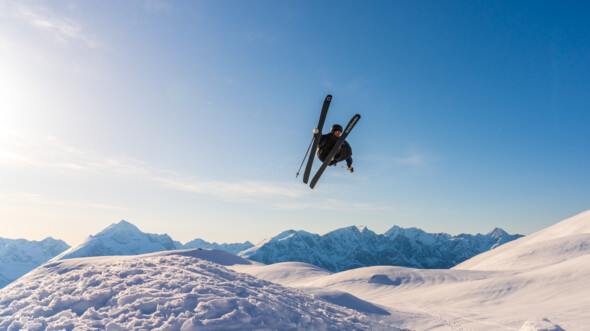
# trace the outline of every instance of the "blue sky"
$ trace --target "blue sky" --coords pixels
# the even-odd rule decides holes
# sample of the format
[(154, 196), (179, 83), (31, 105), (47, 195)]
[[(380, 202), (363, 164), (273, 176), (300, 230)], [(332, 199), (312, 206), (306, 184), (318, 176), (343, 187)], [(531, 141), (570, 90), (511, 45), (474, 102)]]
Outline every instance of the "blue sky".
[[(257, 241), (291, 228), (321, 233), (349, 225), (364, 225), (381, 234), (394, 225), (422, 228), (429, 232), (486, 233), (498, 226), (512, 233), (529, 234), (589, 208), (590, 86), (590, 26), (585, 14), (590, 8), (582, 2), (508, 1), (199, 1), (53, 2), (9, 1), (0, 3), (0, 218), (3, 222), (0, 237), (36, 239), (52, 236), (73, 244), (119, 220), (126, 219), (147, 232), (166, 233), (183, 242), (196, 238), (217, 242)], [(330, 167), (313, 191), (294, 177), (307, 147), (324, 98), (328, 93), (334, 96), (326, 124), (345, 124), (357, 112), (363, 116), (348, 140), (353, 148), (355, 174)]]

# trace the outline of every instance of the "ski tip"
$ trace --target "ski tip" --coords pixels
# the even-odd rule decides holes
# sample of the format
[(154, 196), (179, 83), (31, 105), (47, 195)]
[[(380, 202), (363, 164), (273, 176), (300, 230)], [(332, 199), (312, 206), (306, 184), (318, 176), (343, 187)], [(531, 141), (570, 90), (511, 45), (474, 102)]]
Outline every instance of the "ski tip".
[(331, 101), (332, 97), (332, 95), (330, 94), (328, 94), (325, 99), (327, 101)]

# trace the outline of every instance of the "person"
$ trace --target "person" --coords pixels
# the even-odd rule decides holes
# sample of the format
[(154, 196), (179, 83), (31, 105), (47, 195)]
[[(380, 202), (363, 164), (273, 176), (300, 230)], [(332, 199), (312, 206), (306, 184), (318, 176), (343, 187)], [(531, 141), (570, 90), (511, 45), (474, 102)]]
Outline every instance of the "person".
[[(330, 133), (321, 135), (319, 139), (317, 155), (321, 162), (325, 162), (324, 161), (341, 135), (343, 130), (342, 125), (334, 124), (331, 128)], [(330, 166), (335, 165), (339, 162), (346, 161), (348, 171), (354, 172), (354, 168), (352, 166), (352, 150), (350, 146), (347, 141), (344, 141), (339, 150), (330, 162), (329, 164)], [(318, 136), (321, 134), (317, 128), (313, 131), (316, 136)]]

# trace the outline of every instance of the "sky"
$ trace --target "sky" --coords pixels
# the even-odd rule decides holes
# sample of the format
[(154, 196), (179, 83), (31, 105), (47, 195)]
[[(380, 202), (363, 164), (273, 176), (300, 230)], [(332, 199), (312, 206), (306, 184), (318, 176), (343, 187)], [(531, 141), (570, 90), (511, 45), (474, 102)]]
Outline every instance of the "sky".
[[(123, 219), (150, 233), (166, 233), (182, 243), (198, 238), (213, 242), (256, 242), (291, 228), (321, 234), (346, 226), (363, 225), (380, 234), (395, 225), (453, 234), (487, 233), (497, 226), (511, 233), (530, 234), (590, 208), (590, 129), (590, 24), (586, 16), (590, 6), (583, 2), (523, 1), (174, 1), (1, 1), (0, 6), (0, 237), (39, 240), (51, 235), (72, 245)], [(307, 149), (326, 94), (334, 95), (323, 132), (335, 123), (345, 125), (356, 112), (363, 116), (347, 140), (353, 148), (354, 174), (330, 166), (313, 191), (295, 176)]]

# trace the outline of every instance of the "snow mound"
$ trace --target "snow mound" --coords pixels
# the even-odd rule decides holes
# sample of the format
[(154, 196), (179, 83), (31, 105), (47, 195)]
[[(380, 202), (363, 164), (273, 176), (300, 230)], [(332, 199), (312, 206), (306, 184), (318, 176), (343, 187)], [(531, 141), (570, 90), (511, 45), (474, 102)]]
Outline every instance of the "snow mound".
[(312, 289), (305, 292), (312, 293), (314, 297), (319, 298), (323, 300), (334, 304), (352, 309), (361, 312), (370, 314), (385, 315), (390, 315), (390, 313), (376, 305), (366, 301), (362, 300), (357, 297), (350, 294), (346, 292), (333, 290), (316, 289)]
[(269, 265), (265, 265), (257, 262), (252, 261), (252, 266), (242, 265), (237, 265), (232, 267), (233, 270), (247, 273), (255, 277), (286, 286), (296, 287), (301, 285), (302, 286), (310, 282), (332, 274), (331, 272), (311, 264), (300, 262), (286, 262)]
[[(365, 316), (354, 311), (319, 300), (301, 292), (230, 270), (220, 265), (195, 256), (206, 257), (217, 261), (223, 256), (217, 251), (193, 251), (169, 252), (135, 256), (116, 256), (73, 259), (47, 264), (33, 271), (0, 291), (0, 330), (23, 329), (33, 330), (56, 329), (100, 329), (119, 330), (142, 329), (185, 330), (267, 329), (325, 329), (336, 330), (351, 329), (360, 330), (372, 328)], [(223, 260), (229, 264), (240, 261)]]
[(590, 254), (590, 211), (586, 211), (533, 234), (508, 243), (497, 248), (474, 257), (458, 265), (453, 269), (476, 270), (524, 270), (552, 265), (584, 255)]
[(541, 319), (530, 320), (526, 321), (520, 329), (520, 331), (566, 331), (558, 325), (545, 318)]

